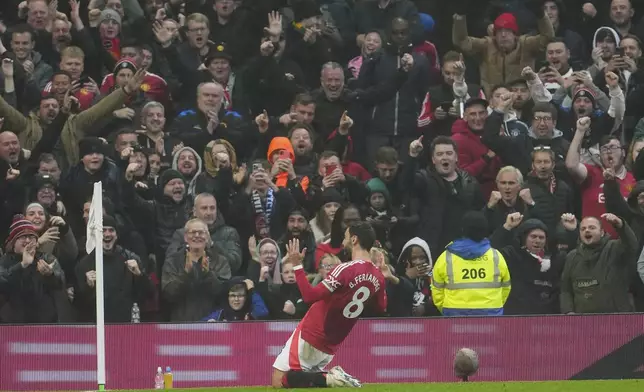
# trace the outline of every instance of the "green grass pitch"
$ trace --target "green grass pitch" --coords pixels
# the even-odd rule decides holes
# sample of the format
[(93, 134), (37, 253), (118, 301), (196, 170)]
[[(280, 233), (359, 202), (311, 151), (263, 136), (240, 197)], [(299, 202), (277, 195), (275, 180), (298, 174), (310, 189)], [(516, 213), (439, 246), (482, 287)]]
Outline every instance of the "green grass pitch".
[[(357, 390), (364, 392), (545, 392), (625, 392), (644, 392), (644, 380), (620, 380), (618, 381), (563, 381), (541, 382), (495, 382), (443, 383), (403, 384), (368, 384)], [(174, 392), (225, 392), (260, 391), (267, 392), (276, 390), (268, 387), (241, 387), (237, 388), (206, 388), (184, 389), (173, 389)], [(356, 391), (356, 388), (335, 388), (331, 391)], [(154, 392), (151, 388), (150, 390), (127, 390), (127, 392), (141, 392), (145, 391)], [(311, 391), (311, 389), (291, 389), (290, 391)]]

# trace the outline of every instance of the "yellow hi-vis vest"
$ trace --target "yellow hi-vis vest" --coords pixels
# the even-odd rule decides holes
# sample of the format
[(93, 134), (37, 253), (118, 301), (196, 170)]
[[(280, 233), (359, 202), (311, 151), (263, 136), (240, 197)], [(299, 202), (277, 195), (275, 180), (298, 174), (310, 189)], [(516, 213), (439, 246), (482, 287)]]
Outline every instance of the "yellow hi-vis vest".
[(467, 260), (446, 250), (438, 259), (433, 269), (432, 296), (434, 303), (439, 310), (448, 309), (502, 309), (509, 295), (511, 287), (509, 270), (503, 256), (496, 250), (491, 248), (483, 255), (475, 259)]

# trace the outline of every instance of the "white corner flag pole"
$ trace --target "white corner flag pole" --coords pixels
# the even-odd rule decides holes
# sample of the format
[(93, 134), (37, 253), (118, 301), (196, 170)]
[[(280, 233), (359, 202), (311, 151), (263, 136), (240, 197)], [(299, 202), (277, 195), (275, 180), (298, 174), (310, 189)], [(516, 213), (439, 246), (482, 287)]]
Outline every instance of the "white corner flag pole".
[(104, 391), (106, 382), (105, 349), (105, 328), (104, 315), (103, 248), (103, 217), (102, 194), (102, 182), (95, 182), (87, 227), (87, 235), (86, 250), (88, 255), (95, 250), (95, 264), (96, 280), (95, 284), (96, 294), (96, 335), (97, 357), (97, 382), (99, 391)]

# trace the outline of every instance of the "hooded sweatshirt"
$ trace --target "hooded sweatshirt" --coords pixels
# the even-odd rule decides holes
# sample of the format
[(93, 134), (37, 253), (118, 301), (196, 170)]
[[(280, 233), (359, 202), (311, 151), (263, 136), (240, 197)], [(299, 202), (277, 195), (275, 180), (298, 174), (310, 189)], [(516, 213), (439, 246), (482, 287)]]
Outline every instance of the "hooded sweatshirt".
[[(272, 165), (278, 159), (282, 159), (280, 157), (273, 159), (273, 154), (278, 150), (284, 150), (288, 154), (288, 158), (294, 165), (295, 161), (295, 157), (294, 150), (290, 141), (287, 137), (274, 137), (270, 142), (267, 153), (267, 160)], [(288, 178), (288, 173), (284, 172), (279, 172), (275, 178), (275, 185), (279, 188), (283, 188), (288, 186), (289, 179)], [(304, 193), (307, 190), (309, 182), (308, 177), (301, 177), (300, 184)]]
[(432, 303), (428, 300), (431, 296), (430, 286), (433, 267), (433, 260), (430, 249), (427, 242), (418, 237), (414, 237), (405, 243), (401, 251), (397, 261), (396, 272), (402, 276), (403, 276), (407, 267), (406, 260), (402, 259), (406, 255), (406, 251), (413, 246), (417, 246), (423, 249), (427, 257), (430, 273), (428, 277), (424, 278), (418, 278), (412, 281), (415, 288), (413, 300), (413, 306), (418, 306)]
[(187, 191), (187, 195), (189, 195), (193, 200), (195, 196), (195, 190), (196, 182), (198, 175), (202, 172), (203, 168), (203, 162), (201, 157), (195, 150), (190, 147), (183, 147), (176, 152), (173, 157), (172, 164), (172, 169), (179, 171), (178, 166), (178, 162), (180, 154), (184, 151), (189, 151), (193, 153), (196, 159), (197, 169), (192, 178), (185, 178), (188, 182)]

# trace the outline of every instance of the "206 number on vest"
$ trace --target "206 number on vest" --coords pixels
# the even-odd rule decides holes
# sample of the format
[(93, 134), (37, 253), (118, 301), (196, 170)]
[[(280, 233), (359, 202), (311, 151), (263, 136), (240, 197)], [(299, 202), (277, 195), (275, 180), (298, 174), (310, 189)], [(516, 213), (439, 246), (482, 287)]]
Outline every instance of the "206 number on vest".
[(360, 316), (364, 310), (364, 303), (370, 298), (371, 292), (368, 288), (363, 286), (358, 289), (354, 294), (351, 301), (344, 307), (343, 312), (343, 317), (351, 319), (356, 318)]
[(482, 279), (486, 278), (486, 273), (484, 268), (474, 269), (476, 268), (469, 269), (465, 268), (461, 270), (463, 274), (462, 278), (463, 280), (474, 279)]

